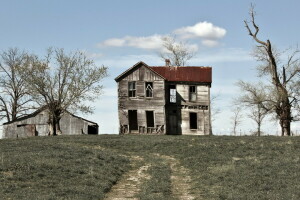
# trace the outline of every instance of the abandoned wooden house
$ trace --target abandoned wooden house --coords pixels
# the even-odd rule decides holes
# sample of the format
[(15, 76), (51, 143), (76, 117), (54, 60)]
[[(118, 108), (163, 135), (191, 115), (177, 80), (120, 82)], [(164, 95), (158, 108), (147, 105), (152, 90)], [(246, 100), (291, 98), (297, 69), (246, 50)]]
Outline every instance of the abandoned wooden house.
[(166, 66), (149, 66), (143, 62), (139, 62), (114, 79), (118, 84), (118, 110), (120, 127), (119, 134), (164, 134), (181, 135), (185, 134), (198, 135), (209, 135), (211, 130), (210, 101), (210, 89), (212, 81), (212, 67), (177, 67), (169, 66), (169, 62), (166, 60)]
[[(35, 136), (47, 136), (49, 133), (49, 113), (46, 107), (42, 107), (42, 108), (24, 117), (22, 117), (14, 121), (8, 122), (3, 124), (3, 138), (13, 138)], [(62, 117), (60, 121), (60, 127), (63, 135), (70, 135), (91, 134), (98, 134), (98, 124), (94, 122), (84, 119), (68, 112), (65, 112)]]

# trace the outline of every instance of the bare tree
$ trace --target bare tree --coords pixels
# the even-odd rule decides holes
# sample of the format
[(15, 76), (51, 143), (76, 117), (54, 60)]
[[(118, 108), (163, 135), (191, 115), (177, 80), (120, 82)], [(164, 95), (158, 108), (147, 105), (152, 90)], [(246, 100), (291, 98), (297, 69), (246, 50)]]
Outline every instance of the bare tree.
[(220, 98), (220, 94), (215, 94), (217, 95), (213, 95), (211, 96), (210, 105), (210, 135), (213, 135), (212, 123), (216, 120), (216, 117), (219, 113), (220, 115), (221, 109), (218, 107), (217, 107), (216, 103), (219, 99)]
[(18, 72), (18, 68), (22, 66), (26, 63), (26, 53), (21, 51), (16, 48), (12, 48), (5, 51), (0, 54), (0, 120), (5, 119), (9, 122), (9, 121), (13, 121), (20, 117), (24, 116), (29, 109), (33, 109), (29, 103), (31, 100), (28, 94), (28, 91), (26, 87), (23, 79)]
[[(296, 83), (299, 83), (299, 81), (294, 79), (298, 78), (298, 75), (300, 70), (299, 57), (297, 57), (299, 51), (297, 50), (292, 53), (288, 58), (287, 63), (280, 67), (279, 65), (280, 61), (277, 53), (272, 46), (271, 41), (269, 40), (264, 41), (258, 38), (259, 28), (255, 21), (255, 14), (254, 7), (255, 6), (251, 5), (250, 13), (251, 21), (252, 22), (244, 21), (246, 28), (249, 34), (254, 40), (257, 44), (256, 50), (254, 54), (255, 58), (262, 63), (259, 69), (262, 75), (266, 75), (271, 78), (271, 82), (274, 89), (274, 95), (270, 100), (273, 104), (273, 109), (276, 114), (280, 124), (282, 132), (282, 136), (285, 135), (289, 136), (291, 134), (290, 127), (291, 121), (293, 120), (292, 113), (292, 108), (297, 101), (297, 97), (292, 91), (292, 89)], [(253, 28), (250, 28), (249, 24), (250, 22)]]
[(102, 87), (100, 81), (107, 76), (107, 67), (99, 67), (94, 64), (93, 60), (89, 59), (86, 55), (81, 52), (76, 52), (67, 54), (63, 49), (49, 49), (45, 59), (42, 59), (35, 55), (31, 55), (27, 62), (26, 66), (20, 68), (20, 72), (25, 79), (27, 84), (26, 85), (30, 91), (34, 100), (40, 105), (46, 106), (49, 110), (49, 123), (50, 135), (61, 134), (60, 125), (59, 123), (62, 116), (66, 111), (72, 112), (79, 111), (86, 113), (91, 113), (93, 108), (86, 103), (89, 101), (93, 101), (101, 95)]
[(233, 133), (236, 137), (237, 133), (237, 127), (241, 124), (242, 120), (241, 121), (242, 117), (241, 111), (242, 111), (241, 107), (237, 106), (236, 106), (233, 111), (233, 115), (231, 119), (232, 119), (233, 125)]
[(160, 55), (165, 61), (166, 59), (170, 60), (172, 66), (185, 66), (188, 60), (189, 60), (194, 56), (194, 52), (192, 48), (191, 50), (187, 44), (187, 43), (181, 41), (181, 42), (176, 41), (175, 37), (171, 36), (167, 36), (162, 38), (163, 40), (163, 45), (167, 51), (168, 52), (162, 53)]
[(269, 100), (269, 95), (270, 93), (267, 86), (266, 86), (262, 83), (261, 82), (257, 84), (252, 84), (241, 81), (240, 80), (237, 84), (239, 87), (241, 91), (241, 95), (237, 98), (236, 103), (247, 109), (248, 108), (250, 108), (250, 114), (248, 115), (251, 119), (255, 121), (257, 128), (256, 135), (260, 136), (261, 134), (261, 128), (263, 120), (271, 111), (272, 107)]

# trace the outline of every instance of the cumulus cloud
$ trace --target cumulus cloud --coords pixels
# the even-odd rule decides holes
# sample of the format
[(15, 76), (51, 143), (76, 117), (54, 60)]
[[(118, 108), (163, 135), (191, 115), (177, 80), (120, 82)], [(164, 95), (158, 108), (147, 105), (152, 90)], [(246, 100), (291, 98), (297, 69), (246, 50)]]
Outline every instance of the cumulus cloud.
[(110, 38), (112, 39), (105, 40), (101, 45), (105, 46), (109, 46), (118, 47), (124, 46), (125, 42), (125, 40), (121, 38), (122, 39), (116, 38)]
[(226, 33), (226, 30), (222, 28), (216, 26), (211, 23), (204, 21), (205, 22), (200, 22), (196, 24), (193, 26), (189, 26), (181, 28), (178, 29), (173, 32), (178, 35), (179, 35), (183, 38), (187, 39), (192, 38), (200, 38), (213, 40), (220, 39), (224, 37)]
[(106, 40), (99, 44), (99, 46), (107, 46), (118, 47), (127, 46), (144, 49), (160, 49), (164, 46), (163, 45), (162, 35), (155, 34), (150, 36), (144, 37), (126, 36), (122, 38), (114, 38)]
[(125, 37), (125, 38), (127, 42), (128, 46), (139, 48), (148, 49), (160, 49), (163, 47), (163, 43), (162, 36), (156, 34), (151, 36), (145, 37), (131, 37), (129, 36)]
[(214, 47), (218, 45), (220, 43), (218, 41), (214, 40), (202, 40), (202, 42), (201, 43), (205, 46), (210, 47)]
[[(219, 44), (218, 40), (224, 37), (226, 33), (226, 30), (222, 28), (216, 26), (211, 23), (204, 21), (206, 22), (200, 22), (192, 26), (183, 27), (175, 30), (171, 33), (179, 37), (179, 38), (183, 40), (192, 39), (200, 39), (203, 46), (211, 47), (215, 47)], [(168, 35), (164, 35), (154, 34), (155, 35), (136, 37), (138, 36), (127, 36), (120, 38), (110, 38), (97, 45), (100, 47), (108, 47), (106, 46), (115, 47), (133, 47), (143, 49), (157, 50), (164, 51), (163, 42), (163, 38)], [(194, 44), (188, 46), (194, 49), (198, 49), (198, 45)]]

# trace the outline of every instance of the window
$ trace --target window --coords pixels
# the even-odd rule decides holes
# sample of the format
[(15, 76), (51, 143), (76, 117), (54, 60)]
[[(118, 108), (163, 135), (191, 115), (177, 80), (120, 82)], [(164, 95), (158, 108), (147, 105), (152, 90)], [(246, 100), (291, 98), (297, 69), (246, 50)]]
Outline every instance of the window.
[(128, 96), (131, 97), (135, 97), (136, 95), (136, 83), (134, 82), (128, 82)]
[(154, 112), (152, 111), (146, 111), (146, 117), (147, 127), (154, 127)]
[(197, 113), (190, 113), (190, 129), (197, 129)]
[(151, 82), (147, 82), (145, 83), (146, 93), (146, 97), (153, 97), (153, 83)]
[(170, 103), (176, 103), (176, 85), (171, 85), (169, 86), (170, 92)]
[(189, 86), (189, 100), (192, 101), (196, 101), (197, 96), (196, 91), (196, 86)]

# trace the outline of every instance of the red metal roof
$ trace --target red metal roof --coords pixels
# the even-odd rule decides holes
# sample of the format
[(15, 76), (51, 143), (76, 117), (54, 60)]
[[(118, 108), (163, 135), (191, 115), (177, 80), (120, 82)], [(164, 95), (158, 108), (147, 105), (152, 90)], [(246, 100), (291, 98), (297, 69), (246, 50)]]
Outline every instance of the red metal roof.
[(155, 66), (148, 67), (151, 69), (162, 76), (168, 81), (179, 81), (196, 82), (200, 82), (211, 83), (212, 81), (212, 68), (210, 67), (181, 67)]

